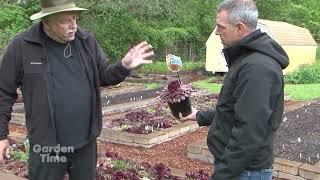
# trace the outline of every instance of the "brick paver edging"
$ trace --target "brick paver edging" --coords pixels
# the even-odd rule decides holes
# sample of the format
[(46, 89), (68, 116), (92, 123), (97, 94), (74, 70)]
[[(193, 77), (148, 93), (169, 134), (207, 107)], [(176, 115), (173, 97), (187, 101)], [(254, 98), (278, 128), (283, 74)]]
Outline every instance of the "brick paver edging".
[[(282, 178), (286, 179), (295, 180), (320, 180), (320, 162), (319, 162), (314, 165), (306, 164), (299, 162), (280, 158), (276, 158), (273, 165), (274, 177)], [(207, 162), (213, 164), (214, 158), (213, 156), (208, 149), (207, 144), (206, 146), (206, 141), (202, 140), (197, 142), (191, 143), (188, 147), (188, 158), (202, 161)]]
[(183, 123), (182, 123), (169, 128), (158, 131), (148, 134), (137, 134), (125, 132), (117, 130), (112, 130), (103, 128), (100, 136), (98, 139), (102, 141), (106, 141), (133, 146), (139, 147), (150, 148), (155, 145), (158, 144), (171, 140), (184, 134), (197, 130), (199, 127), (196, 121), (188, 121)]

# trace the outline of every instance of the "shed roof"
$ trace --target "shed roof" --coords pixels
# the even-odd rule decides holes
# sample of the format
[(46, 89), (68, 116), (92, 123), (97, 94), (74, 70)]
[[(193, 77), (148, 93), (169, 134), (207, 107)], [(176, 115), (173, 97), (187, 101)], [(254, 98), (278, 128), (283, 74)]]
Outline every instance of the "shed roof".
[(308, 46), (317, 46), (316, 42), (313, 38), (311, 34), (308, 29), (296, 26), (285, 22), (273, 21), (261, 19), (259, 19), (257, 24), (261, 24), (264, 25), (272, 36), (279, 44), (284, 45)]

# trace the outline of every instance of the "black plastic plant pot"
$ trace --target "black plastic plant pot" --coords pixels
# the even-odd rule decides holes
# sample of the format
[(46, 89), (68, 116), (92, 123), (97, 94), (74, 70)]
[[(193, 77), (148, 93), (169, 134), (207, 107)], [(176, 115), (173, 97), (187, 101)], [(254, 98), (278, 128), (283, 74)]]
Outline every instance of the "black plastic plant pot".
[(172, 114), (175, 118), (180, 119), (179, 117), (179, 113), (181, 113), (183, 117), (185, 117), (189, 115), (192, 111), (190, 99), (187, 97), (184, 101), (172, 103), (168, 103), (170, 109)]

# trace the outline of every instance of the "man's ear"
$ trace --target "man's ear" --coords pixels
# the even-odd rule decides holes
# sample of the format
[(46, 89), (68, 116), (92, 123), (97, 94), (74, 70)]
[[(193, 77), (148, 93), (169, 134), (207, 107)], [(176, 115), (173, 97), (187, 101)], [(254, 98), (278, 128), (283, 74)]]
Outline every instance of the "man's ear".
[(246, 25), (244, 23), (240, 22), (239, 21), (236, 25), (236, 29), (239, 34), (243, 34), (246, 30)]
[(46, 26), (48, 26), (48, 20), (45, 18), (41, 20), (43, 25)]
[(47, 16), (43, 18), (42, 19), (42, 23), (47, 26), (49, 26), (49, 24), (52, 18), (50, 17), (53, 15), (48, 15), (50, 16)]
[(43, 20), (42, 18), (42, 23), (44, 28), (47, 29), (49, 29), (50, 25), (49, 24), (49, 19), (48, 18), (44, 18)]

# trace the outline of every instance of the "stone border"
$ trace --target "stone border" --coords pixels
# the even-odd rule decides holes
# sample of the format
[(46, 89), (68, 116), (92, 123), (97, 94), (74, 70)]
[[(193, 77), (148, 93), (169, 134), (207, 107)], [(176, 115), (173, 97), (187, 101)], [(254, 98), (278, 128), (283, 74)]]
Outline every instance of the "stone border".
[(292, 161), (285, 159), (280, 158), (276, 158), (273, 165), (273, 168), (276, 176), (275, 177), (291, 179), (303, 180), (308, 179), (315, 180), (319, 180), (320, 178), (320, 167), (315, 164), (316, 165), (312, 165), (305, 163), (298, 162), (296, 161)]
[(25, 113), (21, 113), (13, 112), (11, 116), (10, 124), (11, 123), (19, 125), (24, 126), (26, 125), (25, 117)]
[(98, 139), (101, 141), (105, 141), (112, 142), (119, 144), (121, 144), (138, 147), (149, 148), (153, 147), (154, 145), (162, 143), (173, 139), (189, 132), (196, 131), (199, 127), (196, 121), (188, 121), (183, 123), (182, 123), (169, 128), (158, 131), (148, 134), (137, 134), (125, 132), (117, 130), (112, 130), (103, 128), (101, 134)]
[[(305, 163), (298, 162), (280, 158), (276, 158), (273, 165), (274, 177), (287, 179), (302, 180), (320, 180), (320, 161), (314, 165), (312, 165)], [(188, 158), (202, 161), (213, 164), (214, 159), (213, 155), (209, 151), (205, 141), (201, 141), (195, 142), (188, 145)]]
[(209, 150), (207, 145), (206, 144), (206, 140), (202, 140), (200, 141), (199, 141), (189, 144), (187, 150), (187, 157), (191, 159), (194, 159), (209, 163), (213, 164), (214, 158), (210, 151)]

